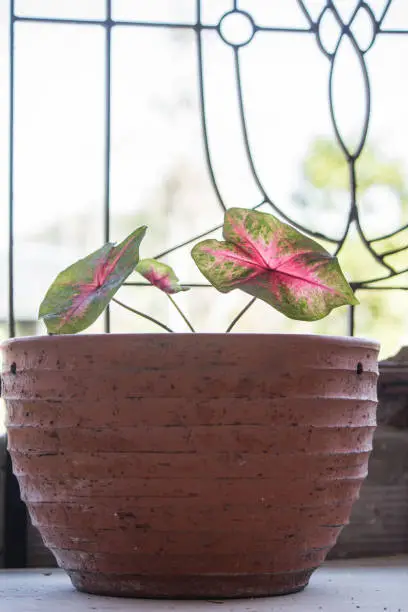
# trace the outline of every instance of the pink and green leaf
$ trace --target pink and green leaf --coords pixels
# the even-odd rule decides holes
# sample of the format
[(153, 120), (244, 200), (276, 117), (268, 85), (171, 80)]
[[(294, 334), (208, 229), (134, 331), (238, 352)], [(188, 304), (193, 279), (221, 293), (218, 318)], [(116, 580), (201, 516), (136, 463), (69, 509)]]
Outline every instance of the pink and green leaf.
[(269, 214), (234, 207), (226, 212), (223, 230), (224, 242), (213, 240), (206, 240), (196, 245), (192, 251), (192, 256), (200, 270), (215, 288), (224, 293), (239, 288), (247, 293), (265, 301), (290, 318), (311, 321), (323, 318), (333, 309), (342, 305), (358, 303), (349, 284), (342, 273), (337, 259), (316, 242)]
[(136, 267), (136, 271), (138, 272), (152, 284), (167, 294), (174, 294), (183, 291), (187, 291), (189, 288), (181, 286), (179, 280), (174, 271), (171, 267), (154, 259), (145, 259), (140, 261)]
[(73, 334), (82, 331), (91, 325), (98, 318), (114, 295), (128, 277), (134, 270), (139, 260), (139, 247), (147, 228), (144, 226), (137, 229), (118, 245), (109, 242), (96, 251), (73, 264), (59, 274), (49, 289), (40, 307), (39, 318), (43, 319), (50, 334)]

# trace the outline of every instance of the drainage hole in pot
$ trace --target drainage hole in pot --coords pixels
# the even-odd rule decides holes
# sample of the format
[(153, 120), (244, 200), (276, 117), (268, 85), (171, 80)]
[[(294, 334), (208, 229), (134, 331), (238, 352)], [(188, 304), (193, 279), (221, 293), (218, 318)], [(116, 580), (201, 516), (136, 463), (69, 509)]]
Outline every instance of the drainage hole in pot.
[(357, 375), (361, 375), (363, 372), (363, 366), (361, 362), (358, 362), (356, 370), (357, 374)]
[(15, 362), (13, 362), (10, 367), (10, 373), (14, 375), (16, 375), (17, 371), (17, 366)]

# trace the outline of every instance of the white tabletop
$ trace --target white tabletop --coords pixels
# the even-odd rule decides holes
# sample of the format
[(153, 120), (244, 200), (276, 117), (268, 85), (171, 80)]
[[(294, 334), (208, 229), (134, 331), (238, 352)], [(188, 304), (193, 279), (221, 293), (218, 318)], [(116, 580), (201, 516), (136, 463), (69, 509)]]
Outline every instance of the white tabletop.
[(388, 558), (329, 562), (314, 574), (308, 587), (301, 593), (282, 597), (238, 600), (212, 601), (193, 601), (134, 600), (93, 596), (79, 593), (75, 591), (66, 575), (60, 570), (12, 570), (0, 571), (0, 612), (86, 612), (90, 611), (105, 612), (171, 612), (321, 612), (408, 612), (408, 556)]

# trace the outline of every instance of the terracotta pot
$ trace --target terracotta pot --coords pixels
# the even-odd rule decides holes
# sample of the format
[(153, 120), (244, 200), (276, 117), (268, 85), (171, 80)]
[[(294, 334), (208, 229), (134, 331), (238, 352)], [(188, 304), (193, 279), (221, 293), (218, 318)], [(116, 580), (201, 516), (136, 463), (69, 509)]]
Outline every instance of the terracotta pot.
[(102, 594), (148, 597), (231, 597), (282, 594), (304, 589), (313, 571), (322, 563), (345, 523), (364, 479), (375, 425), (378, 344), (366, 340), (302, 335), (170, 334), (166, 335), (118, 335), (42, 337), (11, 340), (4, 345), (3, 389), (8, 411), (8, 445), (25, 502), (46, 543), (79, 590)]

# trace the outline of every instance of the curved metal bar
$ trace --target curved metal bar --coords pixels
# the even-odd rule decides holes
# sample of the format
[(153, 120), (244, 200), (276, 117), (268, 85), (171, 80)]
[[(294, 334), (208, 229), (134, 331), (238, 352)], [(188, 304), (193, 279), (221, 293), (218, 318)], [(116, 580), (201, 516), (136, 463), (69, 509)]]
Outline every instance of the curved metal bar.
[(373, 239), (369, 241), (370, 244), (384, 240), (395, 236), (401, 232), (407, 229), (408, 229), (408, 223), (406, 224), (400, 228), (390, 233), (385, 235), (378, 238)]
[(197, 53), (198, 71), (200, 110), (201, 122), (205, 155), (207, 167), (212, 185), (221, 208), (226, 212), (227, 208), (224, 202), (216, 180), (214, 171), (212, 165), (211, 157), (208, 139), (206, 112), (204, 86), (203, 63), (202, 43), (201, 20), (201, 0), (196, 0), (197, 21), (196, 28)]
[(348, 162), (352, 157), (345, 144), (341, 136), (338, 128), (334, 110), (333, 95), (333, 76), (335, 60), (336, 56), (342, 40), (344, 36), (343, 30), (339, 37), (339, 39), (330, 60), (331, 65), (330, 66), (328, 87), (329, 89), (328, 93), (329, 99), (329, 110), (332, 123), (336, 138)]
[[(377, 262), (392, 273), (395, 273), (394, 268), (384, 261), (383, 257), (377, 254), (366, 237), (361, 225), (357, 203), (357, 185), (355, 163), (360, 156), (366, 142), (371, 112), (371, 95), (369, 78), (364, 56), (349, 26), (353, 21), (361, 7), (360, 2), (355, 9), (350, 19), (349, 24), (345, 26), (339, 14), (332, 4), (332, 11), (342, 28), (342, 31), (332, 58), (329, 79), (329, 95), (330, 113), (336, 138), (345, 156), (349, 166), (350, 178), (350, 193), (351, 197), (349, 218), (347, 224), (346, 229), (339, 243), (336, 253), (337, 255), (343, 246), (347, 237), (352, 221), (355, 221), (357, 230), (366, 248)], [(334, 110), (333, 95), (333, 73), (336, 56), (342, 40), (344, 36), (348, 37), (358, 57), (364, 80), (364, 87), (366, 104), (365, 105), (365, 117), (360, 140), (356, 149), (352, 154), (342, 137), (338, 128)]]
[[(348, 28), (350, 27), (360, 9), (363, 7), (364, 3), (362, 0), (359, 0), (356, 4), (356, 5), (352, 14), (348, 22)], [(339, 16), (340, 20), (341, 18), (339, 14), (335, 5), (333, 7), (334, 12)]]
[(405, 269), (400, 271), (395, 271), (385, 276), (369, 279), (361, 281), (356, 281), (349, 284), (353, 287), (355, 286), (357, 287), (387, 280), (408, 272), (408, 268)]
[(380, 31), (383, 22), (385, 18), (393, 0), (387, 0), (387, 2), (382, 14), (378, 22), (378, 28)]
[(194, 241), (204, 237), (211, 233), (220, 229), (223, 227), (223, 224), (220, 224), (200, 234), (194, 236), (194, 237), (187, 240), (175, 246), (165, 250), (161, 252), (154, 256), (154, 259), (159, 259), (177, 250), (194, 242)]
[[(366, 141), (371, 110), (371, 95), (370, 86), (367, 68), (365, 62), (364, 56), (350, 27), (357, 14), (363, 5), (358, 3), (348, 23), (344, 23), (334, 4), (330, 3), (331, 11), (341, 28), (341, 32), (334, 52), (331, 59), (331, 67), (329, 77), (329, 91), (330, 113), (334, 129), (339, 143), (347, 159), (357, 159), (360, 155)], [(334, 110), (333, 97), (333, 75), (335, 60), (342, 41), (344, 36), (348, 37), (357, 55), (363, 75), (366, 102), (365, 111), (365, 120), (363, 126), (362, 134), (359, 145), (354, 154), (350, 152), (339, 132)]]
[(350, 179), (350, 194), (351, 198), (348, 218), (345, 229), (334, 254), (337, 256), (343, 247), (350, 230), (351, 223), (356, 219), (357, 212), (356, 195), (356, 182), (354, 162), (353, 160), (347, 160), (349, 169)]
[(337, 244), (337, 240), (327, 236), (322, 233), (318, 234), (307, 228), (300, 223), (296, 222), (287, 215), (272, 201), (258, 175), (253, 158), (251, 148), (249, 141), (248, 130), (246, 122), (244, 105), (242, 92), (241, 75), (239, 59), (239, 48), (233, 48), (237, 93), (241, 127), (245, 148), (247, 158), (250, 168), (252, 177), (266, 202), (286, 221), (301, 231), (313, 236), (317, 236), (329, 242)]
[(399, 290), (408, 291), (408, 286), (404, 287), (404, 286), (395, 286), (386, 287), (388, 286), (373, 287), (361, 285), (356, 289), (361, 291), (372, 290), (384, 291), (385, 290)]
[(371, 90), (368, 72), (363, 53), (360, 49), (357, 42), (352, 34), (349, 34), (348, 36), (357, 54), (362, 72), (363, 75), (366, 104), (365, 102), (365, 118), (359, 145), (352, 157), (356, 159), (360, 156), (366, 142), (371, 112)]
[[(337, 124), (334, 110), (333, 95), (333, 80), (334, 62), (344, 34), (344, 32), (342, 31), (334, 51), (330, 59), (330, 66), (328, 88), (329, 106), (329, 110), (336, 139), (349, 165), (350, 179), (350, 187), (352, 182), (351, 178), (352, 174), (350, 164), (352, 160), (351, 156), (340, 134)], [(351, 193), (351, 199), (348, 218), (345, 229), (341, 238), (338, 242), (338, 245), (334, 255), (338, 255), (344, 244), (350, 229), (351, 224), (355, 217), (355, 208), (356, 210), (355, 200), (356, 194)]]
[(387, 257), (392, 255), (397, 254), (404, 251), (408, 249), (408, 244), (404, 245), (406, 246), (396, 248), (379, 254), (380, 257), (382, 258)]
[(357, 213), (355, 220), (358, 233), (365, 246), (370, 253), (377, 262), (378, 263), (390, 271), (392, 275), (398, 274), (394, 267), (389, 264), (385, 262), (383, 256), (377, 254), (371, 246), (366, 238), (363, 230), (361, 226), (360, 219)]
[(316, 26), (306, 6), (303, 1), (304, 0), (297, 0), (298, 5), (308, 22), (310, 26), (312, 31), (314, 31)]
[(353, 159), (350, 163), (350, 167), (352, 171), (351, 178), (352, 204), (354, 212), (354, 218), (356, 225), (357, 230), (366, 248), (375, 260), (381, 265), (385, 268), (389, 270), (393, 274), (395, 274), (395, 269), (390, 265), (385, 262), (382, 256), (376, 253), (367, 239), (361, 226), (356, 199), (356, 190), (357, 188), (355, 170), (355, 162)]
[(362, 53), (365, 54), (371, 49), (374, 43), (379, 30), (378, 25), (378, 23), (373, 12), (371, 8), (367, 3), (363, 1), (360, 6), (359, 8), (366, 11), (370, 18), (372, 22), (373, 28), (373, 35), (372, 39), (370, 43), (365, 49), (361, 49)]
[(195, 330), (191, 323), (187, 317), (174, 299), (168, 292), (167, 294), (166, 294), (172, 304), (186, 324), (189, 328), (192, 333), (195, 333)]
[[(247, 46), (253, 39), (258, 29), (255, 23), (251, 14), (246, 11), (237, 9), (236, 3), (235, 2), (233, 10), (226, 12), (221, 18), (216, 28), (219, 35), (225, 44), (235, 48)], [(222, 31), (221, 25), (223, 20), (229, 15), (234, 13), (244, 15), (249, 21), (251, 25), (252, 29), (252, 33), (247, 39), (247, 40), (241, 43), (233, 43), (227, 40), (224, 35)]]
[(316, 32), (315, 30), (317, 44), (323, 54), (324, 54), (331, 62), (333, 57), (334, 53), (330, 53), (330, 52), (326, 50), (323, 44), (320, 33), (322, 19), (323, 19), (326, 12), (331, 11), (331, 7), (327, 4), (326, 6), (320, 14), (316, 25)]
[(235, 77), (239, 110), (240, 112), (240, 119), (241, 127), (247, 158), (253, 179), (266, 202), (272, 202), (258, 176), (252, 156), (251, 149), (249, 142), (248, 132), (246, 123), (245, 114), (242, 91), (239, 58), (239, 49), (234, 47), (233, 51), (234, 57)]

